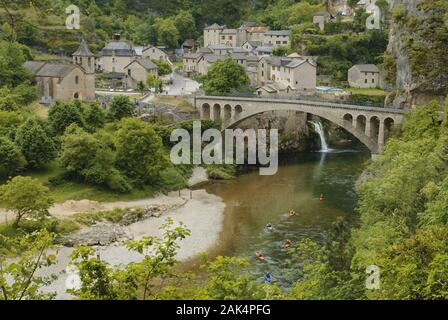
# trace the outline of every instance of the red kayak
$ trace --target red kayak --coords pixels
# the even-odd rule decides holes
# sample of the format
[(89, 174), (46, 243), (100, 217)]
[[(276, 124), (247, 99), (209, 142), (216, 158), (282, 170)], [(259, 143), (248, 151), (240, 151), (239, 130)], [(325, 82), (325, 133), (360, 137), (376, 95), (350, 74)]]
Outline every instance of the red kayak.
[(261, 261), (265, 261), (265, 257), (260, 253), (257, 252), (256, 254), (257, 258)]

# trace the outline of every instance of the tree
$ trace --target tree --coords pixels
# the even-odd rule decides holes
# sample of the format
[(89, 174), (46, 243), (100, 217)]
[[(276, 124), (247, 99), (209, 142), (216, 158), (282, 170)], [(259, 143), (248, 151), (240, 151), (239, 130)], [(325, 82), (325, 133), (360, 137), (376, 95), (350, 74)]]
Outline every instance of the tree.
[(158, 285), (153, 280), (160, 279), (166, 280), (175, 279), (178, 277), (172, 268), (176, 265), (176, 253), (179, 247), (178, 241), (188, 237), (190, 232), (182, 223), (174, 228), (172, 219), (167, 219), (166, 223), (160, 228), (163, 232), (163, 237), (145, 237), (140, 240), (135, 241), (131, 241), (125, 246), (131, 251), (143, 255), (143, 259), (138, 262), (131, 263), (123, 268), (115, 267), (110, 267), (108, 263), (97, 259), (94, 251), (92, 247), (87, 246), (77, 247), (71, 256), (72, 262), (79, 270), (82, 285), (80, 289), (70, 290), (78, 299), (126, 299), (133, 300), (138, 299), (145, 300), (156, 297), (158, 290), (153, 289)]
[(31, 81), (31, 76), (28, 72), (23, 66), (26, 59), (30, 59), (31, 57), (28, 52), (28, 48), (22, 45), (15, 42), (11, 43), (4, 41), (0, 41), (0, 74), (2, 75), (0, 78), (0, 87), (6, 86), (10, 87), (14, 87), (27, 80)]
[(179, 32), (180, 38), (183, 40), (193, 38), (196, 29), (195, 22), (194, 18), (189, 10), (180, 10), (177, 14), (174, 19), (174, 23), (176, 27)]
[[(55, 293), (44, 293), (39, 289), (51, 283), (54, 279), (52, 275), (43, 277), (35, 274), (40, 268), (47, 267), (55, 263), (56, 257), (49, 249), (53, 248), (54, 235), (49, 233), (45, 229), (13, 239), (0, 234), (0, 300), (46, 300), (54, 298)], [(20, 251), (20, 256), (16, 259), (10, 259), (11, 255)]]
[(116, 160), (117, 166), (123, 170), (127, 176), (141, 183), (154, 182), (154, 180), (165, 166), (166, 162), (163, 146), (161, 139), (156, 133), (152, 127), (138, 119), (133, 118), (131, 119), (124, 119), (120, 122), (118, 130), (116, 134), (116, 143), (117, 155)]
[(0, 136), (0, 177), (2, 177), (15, 174), (24, 168), (26, 164), (25, 158), (21, 152), (17, 145), (15, 145), (12, 141), (5, 137)]
[(291, 53), (292, 53), (292, 51), (290, 47), (284, 46), (280, 46), (273, 49), (272, 54), (275, 56), (285, 56)]
[(6, 209), (10, 210), (15, 213), (16, 218), (14, 223), (14, 227), (18, 227), (21, 220), (25, 216), (33, 218), (42, 219), (49, 215), (48, 209), (52, 206), (53, 201), (50, 197), (50, 190), (44, 186), (35, 178), (18, 176), (10, 180), (4, 185), (0, 186), (0, 198), (5, 205)]
[(237, 91), (249, 85), (249, 79), (243, 67), (235, 62), (235, 61), (229, 58), (230, 59), (221, 60), (216, 62), (212, 64), (206, 77), (205, 78), (203, 86), (204, 91), (208, 94), (218, 94), (229, 93)]
[(95, 131), (96, 129), (101, 128), (103, 127), (106, 121), (106, 114), (101, 108), (98, 103), (93, 103), (84, 107), (84, 117), (86, 128), (91, 132)]
[(62, 148), (60, 160), (61, 165), (71, 177), (72, 176), (83, 179), (85, 182), (101, 186), (105, 186), (114, 191), (127, 192), (132, 189), (126, 180), (114, 166), (115, 155), (112, 150), (107, 144), (73, 124), (72, 126), (67, 129), (65, 134), (62, 139)]
[(146, 90), (147, 88), (145, 82), (141, 81), (140, 80), (137, 84), (137, 90), (141, 92), (143, 94)]
[(322, 5), (318, 4), (314, 5), (309, 3), (309, 2), (304, 1), (296, 4), (291, 8), (291, 13), (287, 23), (290, 25), (299, 24), (307, 22), (311, 22), (313, 20), (313, 16), (318, 12), (324, 9)]
[(163, 81), (157, 77), (151, 74), (148, 74), (146, 82), (149, 87), (151, 87), (155, 88), (155, 91), (156, 93), (164, 91), (163, 90)]
[(160, 76), (167, 75), (172, 73), (172, 69), (170, 65), (166, 62), (165, 61), (157, 60), (156, 61), (155, 59), (151, 61), (158, 67), (158, 75)]
[(135, 105), (133, 104), (128, 96), (120, 95), (116, 96), (114, 96), (109, 106), (108, 114), (108, 118), (112, 120), (120, 120), (123, 118), (128, 117), (132, 117), (134, 114), (135, 109)]
[(47, 134), (40, 124), (36, 119), (30, 118), (18, 128), (15, 141), (20, 148), (30, 168), (38, 168), (48, 163), (48, 162), (56, 157), (56, 149), (52, 139)]
[(154, 24), (157, 35), (157, 43), (160, 45), (165, 46), (169, 48), (176, 48), (179, 44), (179, 40), (180, 36), (178, 31), (175, 25), (174, 18), (156, 18)]
[(67, 127), (74, 123), (83, 128), (85, 127), (85, 122), (83, 116), (83, 111), (81, 103), (77, 100), (72, 100), (74, 101), (64, 103), (59, 101), (57, 101), (50, 107), (48, 117), (49, 122), (54, 134), (58, 135), (62, 135)]

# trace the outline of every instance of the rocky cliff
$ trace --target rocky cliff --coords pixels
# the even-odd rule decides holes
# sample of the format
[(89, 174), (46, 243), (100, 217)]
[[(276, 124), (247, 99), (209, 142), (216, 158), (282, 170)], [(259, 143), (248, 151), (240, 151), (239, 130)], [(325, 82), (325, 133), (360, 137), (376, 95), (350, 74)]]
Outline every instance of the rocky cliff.
[(388, 72), (387, 79), (395, 85), (397, 91), (390, 98), (397, 108), (415, 107), (434, 99), (443, 100), (448, 93), (448, 26), (447, 22), (448, 9), (447, 0), (389, 0), (392, 16), (388, 49), (385, 56), (385, 68)]

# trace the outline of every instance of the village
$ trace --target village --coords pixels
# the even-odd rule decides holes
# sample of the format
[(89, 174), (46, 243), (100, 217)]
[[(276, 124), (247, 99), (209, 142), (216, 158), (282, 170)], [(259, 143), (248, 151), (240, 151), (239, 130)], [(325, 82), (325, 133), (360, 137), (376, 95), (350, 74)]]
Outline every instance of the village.
[[(339, 87), (320, 84), (320, 79), (325, 79), (326, 75), (318, 72), (317, 56), (305, 56), (296, 52), (281, 54), (291, 50), (291, 30), (272, 30), (268, 27), (258, 26), (254, 23), (248, 22), (235, 29), (214, 23), (203, 28), (203, 44), (193, 39), (185, 39), (180, 49), (170, 51), (161, 46), (139, 46), (121, 37), (119, 33), (114, 34), (102, 50), (96, 54), (92, 53), (87, 42), (81, 37), (79, 49), (72, 54), (72, 61), (26, 61), (25, 66), (33, 75), (38, 85), (41, 104), (48, 105), (57, 100), (66, 101), (73, 99), (88, 101), (96, 100), (107, 101), (104, 96), (120, 93), (132, 94), (138, 92), (148, 94), (154, 93), (179, 96), (195, 94), (200, 92), (200, 84), (195, 79), (207, 75), (210, 68), (215, 62), (230, 59), (243, 67), (250, 81), (250, 87), (254, 96), (285, 96), (294, 97), (313, 96), (330, 100), (346, 99), (352, 93)], [(347, 72), (347, 82), (350, 88), (371, 89), (384, 88), (384, 81), (380, 70), (375, 64), (355, 64)], [(312, 21), (320, 30), (336, 19), (330, 13), (323, 11), (313, 15)], [(366, 6), (373, 2), (359, 1), (358, 6)], [(345, 16), (347, 12), (338, 10), (338, 15)], [(166, 69), (162, 73), (160, 67)]]

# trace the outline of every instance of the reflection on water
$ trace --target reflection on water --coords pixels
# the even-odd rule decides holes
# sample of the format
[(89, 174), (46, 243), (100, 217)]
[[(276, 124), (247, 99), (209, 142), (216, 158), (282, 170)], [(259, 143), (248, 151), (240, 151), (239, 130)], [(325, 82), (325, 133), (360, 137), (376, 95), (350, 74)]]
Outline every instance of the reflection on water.
[[(232, 181), (214, 182), (205, 187), (207, 191), (223, 198), (226, 204), (224, 228), (220, 241), (212, 254), (248, 256), (252, 263), (251, 272), (262, 278), (265, 271), (270, 271), (274, 279), (286, 284), (293, 280), (293, 275), (286, 274), (281, 270), (287, 267), (288, 257), (286, 250), (281, 248), (282, 243), (289, 238), (294, 242), (307, 237), (318, 239), (322, 237), (336, 218), (340, 216), (354, 222), (353, 215), (357, 198), (354, 189), (355, 180), (361, 172), (365, 161), (369, 159), (368, 153), (351, 150), (328, 153), (312, 153), (300, 155), (285, 162), (274, 176), (260, 176), (257, 171), (240, 177)], [(261, 251), (266, 258), (265, 262), (258, 261), (255, 256), (256, 251)], [(288, 218), (287, 212), (292, 208), (299, 214), (293, 218)], [(273, 232), (266, 232), (265, 227), (269, 222), (275, 226)], [(325, 194), (325, 201), (319, 201), (320, 194)]]

